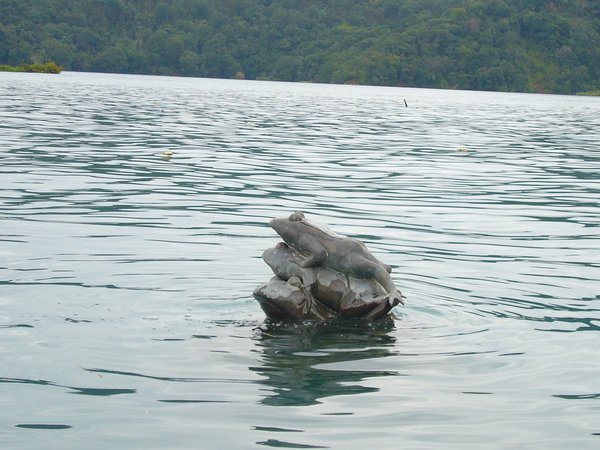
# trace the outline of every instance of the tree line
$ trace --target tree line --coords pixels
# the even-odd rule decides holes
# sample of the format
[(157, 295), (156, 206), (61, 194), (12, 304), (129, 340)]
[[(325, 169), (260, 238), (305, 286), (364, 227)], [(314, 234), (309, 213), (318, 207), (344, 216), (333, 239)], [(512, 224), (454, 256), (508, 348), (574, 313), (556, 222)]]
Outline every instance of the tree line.
[(62, 68), (52, 61), (44, 63), (25, 64), (21, 66), (13, 66), (0, 64), (0, 71), (13, 72), (19, 72), (42, 73), (50, 73), (57, 74), (62, 72)]
[(172, 0), (0, 0), (0, 64), (22, 65), (33, 62), (55, 61), (66, 70), (321, 82), (572, 94), (600, 89), (600, 1), (594, 0)]

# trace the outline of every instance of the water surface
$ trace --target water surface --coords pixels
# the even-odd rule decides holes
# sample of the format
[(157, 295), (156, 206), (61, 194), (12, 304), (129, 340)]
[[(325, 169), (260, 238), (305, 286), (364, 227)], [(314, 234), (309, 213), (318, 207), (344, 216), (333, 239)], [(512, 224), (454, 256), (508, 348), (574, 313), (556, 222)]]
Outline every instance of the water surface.
[[(0, 73), (0, 419), (2, 447), (16, 449), (43, 448), (328, 448), (341, 449), (594, 448), (600, 445), (600, 153), (600, 100), (579, 97), (69, 73), (58, 75)], [(278, 241), (267, 220), (295, 210), (344, 234), (361, 238), (380, 259), (394, 267), (393, 278), (408, 299), (391, 320), (367, 326), (355, 323), (270, 325), (250, 293), (271, 275), (259, 255)]]

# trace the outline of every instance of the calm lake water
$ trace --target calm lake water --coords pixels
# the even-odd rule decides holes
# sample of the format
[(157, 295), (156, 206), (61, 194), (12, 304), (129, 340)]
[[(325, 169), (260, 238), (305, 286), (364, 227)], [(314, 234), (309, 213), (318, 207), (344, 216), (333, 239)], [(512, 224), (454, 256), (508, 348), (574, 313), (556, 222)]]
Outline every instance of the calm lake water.
[[(574, 449), (600, 449), (600, 98), (71, 73), (58, 75), (0, 73), (0, 447), (9, 449), (122, 448), (233, 449), (252, 448), (413, 449)], [(355, 323), (283, 325), (267, 323), (251, 292), (271, 275), (260, 254), (279, 240), (267, 220), (301, 209), (311, 219), (365, 241), (374, 254), (394, 267), (393, 279), (407, 297), (406, 307), (396, 307), (394, 320), (368, 326)]]

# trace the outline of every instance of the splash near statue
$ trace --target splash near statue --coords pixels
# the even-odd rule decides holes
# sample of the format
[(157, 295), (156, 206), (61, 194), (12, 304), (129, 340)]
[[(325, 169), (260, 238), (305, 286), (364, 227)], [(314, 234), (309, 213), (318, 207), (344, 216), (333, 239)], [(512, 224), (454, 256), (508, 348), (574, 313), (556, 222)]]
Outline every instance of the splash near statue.
[(289, 217), (272, 219), (270, 225), (284, 241), (263, 252), (263, 259), (270, 267), (275, 275), (270, 281), (256, 288), (253, 295), (269, 318), (280, 320), (328, 320), (336, 317), (357, 318), (372, 321), (388, 316), (391, 309), (400, 303), (404, 304), (402, 294), (396, 287), (390, 275), (391, 267), (378, 260), (360, 240), (338, 234), (306, 219), (302, 212), (294, 212)]

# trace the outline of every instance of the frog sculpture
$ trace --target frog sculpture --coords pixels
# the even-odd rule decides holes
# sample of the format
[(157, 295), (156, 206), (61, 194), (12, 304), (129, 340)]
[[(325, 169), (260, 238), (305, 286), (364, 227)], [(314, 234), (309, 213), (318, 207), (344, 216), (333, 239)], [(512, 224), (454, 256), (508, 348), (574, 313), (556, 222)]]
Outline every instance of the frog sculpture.
[(391, 280), (391, 267), (378, 260), (360, 240), (338, 234), (306, 219), (303, 213), (296, 211), (288, 217), (270, 220), (270, 225), (284, 241), (263, 253), (263, 259), (271, 268), (275, 275), (271, 280), (255, 289), (254, 296), (268, 318), (283, 320), (325, 320), (337, 317), (359, 318), (367, 320), (376, 320), (386, 316), (394, 306), (400, 303), (404, 304), (403, 296)]

